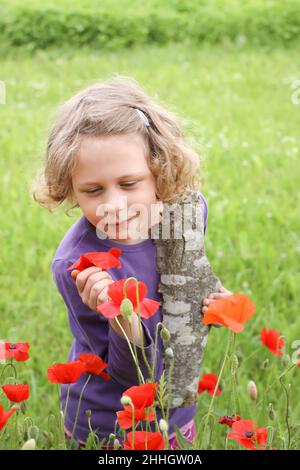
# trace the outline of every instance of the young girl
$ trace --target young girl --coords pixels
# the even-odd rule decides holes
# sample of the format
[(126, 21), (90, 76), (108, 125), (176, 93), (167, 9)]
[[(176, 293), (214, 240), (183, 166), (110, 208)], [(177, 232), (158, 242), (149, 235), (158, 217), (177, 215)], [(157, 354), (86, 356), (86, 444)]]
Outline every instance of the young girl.
[[(42, 184), (33, 194), (36, 201), (50, 209), (66, 201), (73, 207), (80, 207), (83, 215), (69, 229), (58, 246), (52, 262), (53, 279), (67, 307), (69, 325), (74, 338), (67, 361), (77, 360), (79, 353), (94, 353), (101, 357), (109, 366), (107, 370), (112, 380), (93, 375), (84, 392), (74, 437), (83, 447), (90, 430), (86, 410), (91, 410), (91, 425), (100, 439), (106, 438), (116, 430), (116, 436), (122, 444), (122, 435), (119, 428), (115, 429), (116, 412), (123, 409), (119, 400), (126, 389), (138, 384), (137, 372), (126, 339), (114, 319), (107, 319), (96, 310), (98, 306), (109, 299), (107, 292), (110, 284), (117, 280), (133, 276), (147, 285), (147, 298), (159, 301), (158, 286), (159, 278), (156, 268), (156, 250), (150, 235), (151, 228), (158, 220), (150, 216), (151, 208), (161, 208), (160, 203), (173, 203), (180, 196), (199, 189), (199, 155), (185, 143), (182, 129), (176, 117), (149, 97), (133, 78), (116, 77), (109, 81), (88, 87), (71, 98), (63, 105), (50, 134)], [(113, 247), (121, 248), (122, 267), (103, 271), (95, 266), (73, 274), (67, 269), (85, 252), (107, 251)], [(187, 408), (170, 409), (168, 427), (170, 448), (175, 449), (177, 444), (174, 429), (175, 423), (190, 442), (195, 436), (194, 417), (198, 409), (197, 405)], [(71, 386), (65, 421), (65, 433), (68, 438), (73, 428), (79, 396), (86, 379), (84, 375)], [(150, 318), (142, 320), (145, 350), (149, 363), (153, 364), (155, 330), (156, 324), (162, 320), (161, 308)], [(127, 322), (122, 316), (117, 317), (131, 342), (135, 342), (142, 372), (146, 380), (149, 375), (142, 358), (137, 314), (133, 311), (132, 322), (132, 336)], [(159, 337), (155, 376), (158, 383), (163, 370), (162, 356), (163, 344)], [(205, 312), (213, 300), (230, 294), (223, 286), (220, 291), (210, 295), (199, 309)], [(207, 203), (199, 191), (198, 196), (202, 205), (204, 234), (206, 230), (208, 214)], [(61, 410), (65, 408), (67, 385), (61, 385)], [(116, 219), (105, 220), (103, 208)], [(136, 230), (141, 222), (146, 229), (142, 233)], [(141, 210), (130, 212), (133, 207), (141, 207)], [(162, 417), (158, 408), (157, 421)], [(150, 430), (155, 431), (152, 421)]]

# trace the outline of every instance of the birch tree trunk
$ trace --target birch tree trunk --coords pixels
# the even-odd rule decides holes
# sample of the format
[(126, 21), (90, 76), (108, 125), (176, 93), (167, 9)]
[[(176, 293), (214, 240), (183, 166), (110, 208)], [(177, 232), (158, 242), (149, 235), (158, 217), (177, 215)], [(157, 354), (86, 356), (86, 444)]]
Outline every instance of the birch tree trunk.
[[(159, 290), (162, 298), (163, 325), (170, 331), (171, 337), (170, 341), (164, 343), (164, 348), (171, 347), (174, 354), (174, 367), (170, 383), (172, 397), (171, 408), (192, 406), (197, 403), (197, 391), (201, 365), (210, 327), (201, 322), (202, 313), (201, 308), (203, 299), (211, 293), (220, 290), (221, 284), (213, 272), (204, 251), (204, 233), (202, 207), (197, 195), (193, 193), (180, 199), (176, 204), (163, 204), (163, 216), (161, 222), (153, 227), (152, 239), (157, 249), (157, 269), (160, 276)], [(164, 368), (168, 377), (170, 364), (170, 360), (164, 354)]]

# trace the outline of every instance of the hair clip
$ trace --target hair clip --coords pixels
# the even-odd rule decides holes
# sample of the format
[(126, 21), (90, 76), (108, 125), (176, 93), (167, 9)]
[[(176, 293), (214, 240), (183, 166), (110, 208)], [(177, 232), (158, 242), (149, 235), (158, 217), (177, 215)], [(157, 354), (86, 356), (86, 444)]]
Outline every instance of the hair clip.
[(136, 110), (141, 118), (146, 128), (147, 127), (151, 127), (148, 119), (144, 113), (143, 111), (138, 108), (134, 106), (132, 108)]

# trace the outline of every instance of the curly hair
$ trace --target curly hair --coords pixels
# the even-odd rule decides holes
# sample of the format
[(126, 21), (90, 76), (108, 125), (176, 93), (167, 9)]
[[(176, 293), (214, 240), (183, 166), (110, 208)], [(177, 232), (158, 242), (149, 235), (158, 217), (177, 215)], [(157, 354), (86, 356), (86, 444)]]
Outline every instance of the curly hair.
[[(76, 162), (76, 156), (84, 136), (101, 136), (136, 133), (140, 133), (144, 139), (147, 151), (147, 162), (155, 180), (157, 198), (163, 202), (174, 203), (179, 197), (187, 195), (199, 189), (200, 183), (200, 156), (185, 140), (183, 129), (176, 115), (155, 102), (141, 87), (134, 78), (121, 75), (115, 75), (108, 81), (94, 84), (77, 93), (62, 105), (50, 133), (48, 140), (44, 165), (38, 172), (31, 188), (31, 194), (36, 202), (51, 211), (65, 201), (72, 206), (66, 212), (79, 206), (75, 199), (72, 183), (72, 175)], [(134, 107), (141, 109), (148, 119), (150, 126), (146, 127)]]

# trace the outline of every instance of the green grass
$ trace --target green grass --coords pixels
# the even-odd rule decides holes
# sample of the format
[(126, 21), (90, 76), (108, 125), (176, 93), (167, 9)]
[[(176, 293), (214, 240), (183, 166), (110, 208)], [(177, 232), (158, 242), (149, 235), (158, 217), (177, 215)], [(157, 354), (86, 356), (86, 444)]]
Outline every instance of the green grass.
[[(291, 341), (300, 339), (299, 286), (300, 225), (299, 218), (300, 192), (299, 136), (300, 106), (291, 104), (291, 80), (299, 78), (299, 48), (270, 50), (241, 48), (188, 48), (171, 44), (163, 48), (145, 47), (121, 52), (99, 53), (85, 50), (74, 52), (52, 50), (32, 57), (19, 52), (18, 56), (8, 55), (0, 60), (0, 79), (6, 83), (7, 103), (0, 106), (0, 134), (2, 157), (0, 161), (1, 195), (1, 258), (0, 301), (1, 315), (0, 338), (9, 341), (28, 341), (31, 346), (31, 360), (18, 365), (19, 379), (28, 382), (31, 387), (31, 396), (28, 402), (28, 412), (37, 426), (45, 429), (48, 412), (57, 410), (57, 388), (47, 382), (46, 371), (49, 364), (66, 361), (72, 339), (63, 302), (56, 290), (50, 271), (50, 264), (56, 248), (64, 234), (80, 215), (79, 210), (72, 220), (61, 210), (53, 215), (34, 203), (29, 194), (30, 185), (42, 158), (48, 131), (59, 104), (78, 90), (97, 80), (104, 80), (116, 72), (134, 76), (148, 91), (182, 118), (192, 144), (205, 156), (202, 165), (203, 184), (202, 190), (209, 204), (209, 218), (206, 239), (207, 254), (216, 274), (228, 289), (248, 295), (256, 303), (257, 313), (238, 337), (237, 352), (240, 361), (239, 394), (244, 417), (251, 418), (251, 410), (246, 391), (247, 380), (256, 380), (261, 398), (264, 392), (267, 371), (261, 370), (261, 365), (267, 357), (274, 363), (270, 372), (281, 371), (281, 362), (258, 344), (262, 326), (273, 327), (287, 337), (288, 352), (292, 354)], [(211, 331), (202, 372), (218, 373), (223, 357), (228, 332), (224, 328)], [(300, 382), (300, 369), (287, 376), (291, 382), (291, 422), (298, 424), (300, 416), (298, 393)], [(279, 416), (279, 427), (284, 430), (283, 414), (285, 399), (280, 387), (276, 386), (265, 399), (266, 403), (273, 402)], [(216, 401), (219, 412), (227, 415), (227, 397), (225, 392)], [(224, 447), (225, 428), (219, 426), (215, 437), (216, 447)], [(200, 412), (205, 411), (209, 396), (200, 395)], [(268, 422), (265, 408), (259, 417), (259, 424), (264, 426)], [(247, 359), (257, 348), (257, 354)]]

